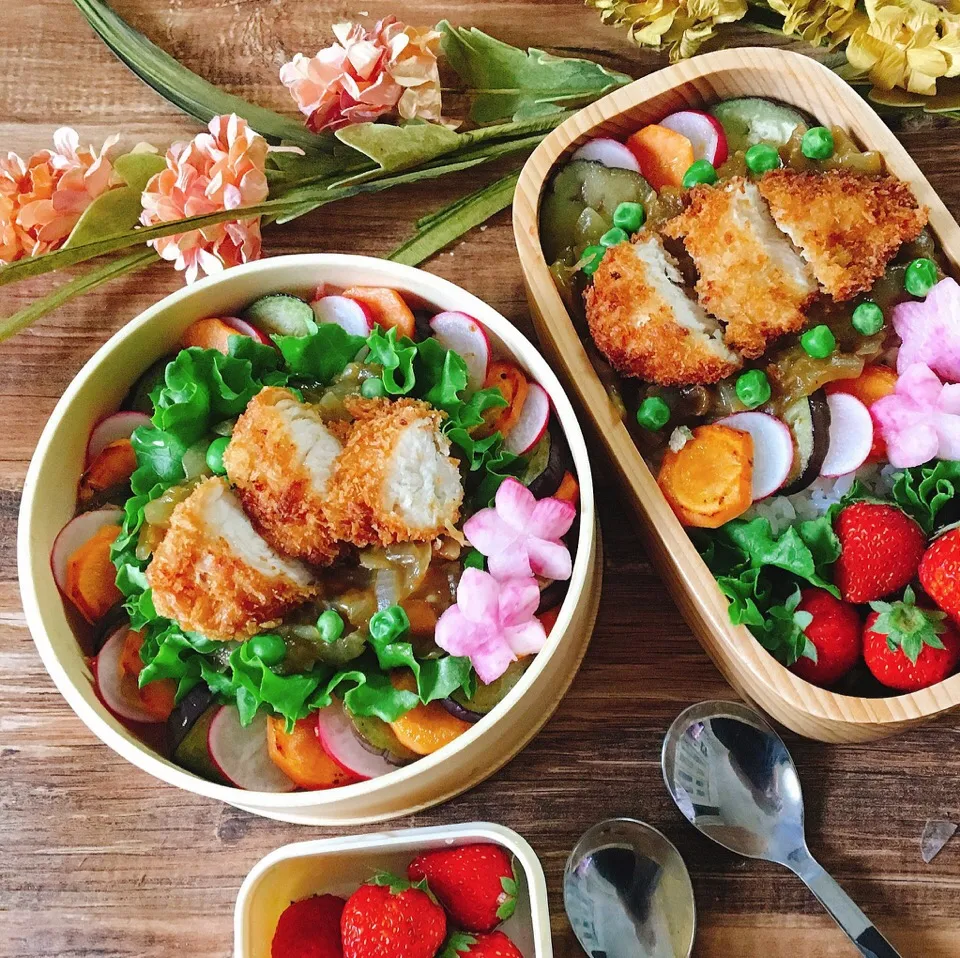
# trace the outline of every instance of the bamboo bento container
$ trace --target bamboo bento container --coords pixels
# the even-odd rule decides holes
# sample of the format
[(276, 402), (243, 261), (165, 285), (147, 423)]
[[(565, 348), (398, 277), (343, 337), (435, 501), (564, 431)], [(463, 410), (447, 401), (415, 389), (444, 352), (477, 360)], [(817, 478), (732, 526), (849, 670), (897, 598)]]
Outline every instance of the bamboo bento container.
[[(62, 396), (43, 432), (25, 480), (18, 530), (18, 569), (25, 616), (43, 663), (68, 703), (99, 738), (139, 768), (172, 785), (275, 819), (307, 824), (346, 825), (386, 820), (442, 802), (482, 781), (517, 754), (546, 722), (572, 681), (590, 638), (600, 598), (601, 561), (590, 466), (584, 439), (573, 408), (552, 370), (530, 342), (494, 309), (448, 281), (409, 267), (369, 257), (327, 254), (306, 254), (271, 258), (232, 269), (170, 295), (122, 328), (89, 360)], [(174, 349), (185, 327), (200, 317), (232, 315), (258, 296), (281, 291), (310, 293), (320, 284), (390, 286), (434, 310), (461, 310), (475, 317), (487, 331), (495, 354), (513, 357), (548, 393), (571, 452), (580, 485), (580, 520), (576, 555), (568, 592), (547, 644), (509, 695), (484, 719), (442, 750), (381, 777), (336, 789), (279, 794), (247, 791), (207, 781), (172, 763), (139, 740), (104, 707), (94, 691), (93, 680), (51, 572), (49, 557), (54, 538), (75, 511), (76, 491), (90, 429), (103, 416), (116, 410), (134, 381), (154, 361)]]
[(789, 103), (816, 117), (821, 123), (843, 127), (859, 145), (882, 152), (887, 170), (909, 184), (919, 201), (930, 209), (930, 226), (954, 267), (960, 262), (960, 228), (902, 145), (861, 97), (838, 76), (808, 57), (774, 49), (750, 48), (707, 53), (654, 73), (612, 93), (575, 114), (545, 138), (529, 158), (520, 177), (513, 206), (514, 229), (531, 310), (543, 348), (581, 402), (614, 463), (629, 501), (639, 518), (649, 553), (698, 639), (728, 681), (740, 692), (789, 728), (809, 737), (832, 742), (857, 742), (885, 737), (960, 705), (960, 674), (918, 693), (872, 698), (844, 696), (810, 685), (789, 672), (758, 644), (746, 628), (730, 625), (725, 598), (662, 494), (591, 364), (553, 282), (540, 248), (538, 218), (540, 195), (557, 162), (593, 136), (605, 135), (620, 138), (681, 108), (703, 108), (725, 98), (759, 95)]

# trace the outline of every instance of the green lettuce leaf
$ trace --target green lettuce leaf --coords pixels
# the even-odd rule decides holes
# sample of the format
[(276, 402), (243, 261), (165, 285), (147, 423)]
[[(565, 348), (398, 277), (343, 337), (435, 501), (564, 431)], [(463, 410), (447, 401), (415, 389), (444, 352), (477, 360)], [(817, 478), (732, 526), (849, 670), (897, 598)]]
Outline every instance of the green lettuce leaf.
[(387, 395), (400, 396), (410, 394), (416, 384), (416, 375), (413, 363), (420, 347), (407, 337), (400, 337), (399, 342), (397, 327), (385, 331), (377, 324), (366, 341), (370, 351), (369, 361), (382, 366), (383, 370), (381, 378)]
[(410, 668), (417, 680), (419, 700), (425, 704), (435, 700), (445, 698), (458, 689), (463, 688), (469, 698), (475, 693), (475, 676), (469, 658), (448, 655), (438, 658), (420, 660), (416, 658), (410, 641), (392, 640), (388, 637), (377, 638), (371, 635), (368, 641), (376, 654), (380, 667), (385, 670), (403, 667)]
[(342, 372), (347, 365), (354, 360), (364, 344), (364, 338), (351, 335), (334, 323), (317, 324), (312, 332), (305, 336), (294, 336), (274, 335), (272, 338), (278, 347), (288, 370), (295, 377), (326, 385)]
[(940, 511), (960, 494), (960, 461), (937, 460), (932, 463), (907, 469), (895, 474), (892, 495), (894, 500), (906, 513), (914, 518), (928, 535), (937, 527)]

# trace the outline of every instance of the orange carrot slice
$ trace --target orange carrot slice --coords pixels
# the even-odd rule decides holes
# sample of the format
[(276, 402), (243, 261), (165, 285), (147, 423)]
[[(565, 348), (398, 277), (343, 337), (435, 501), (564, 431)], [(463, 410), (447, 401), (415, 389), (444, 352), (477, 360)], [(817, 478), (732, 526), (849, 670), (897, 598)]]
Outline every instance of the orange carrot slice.
[(286, 733), (284, 718), (269, 716), (267, 722), (267, 738), (268, 752), (273, 762), (296, 784), (307, 789), (324, 789), (352, 783), (357, 780), (333, 761), (325, 751), (316, 733), (316, 720), (313, 716), (297, 721), (292, 732)]
[[(159, 721), (167, 721), (175, 705), (175, 697), (177, 685), (172, 679), (158, 679), (136, 690), (142, 708)], [(145, 666), (139, 654), (143, 643), (143, 634), (132, 629), (127, 632), (118, 665), (122, 677), (124, 673), (136, 680)]]
[(116, 569), (110, 559), (110, 547), (120, 532), (120, 525), (109, 525), (103, 527), (72, 554), (67, 561), (65, 580), (67, 596), (89, 623), (96, 623), (123, 597), (116, 584)]
[(753, 466), (753, 440), (749, 434), (720, 424), (707, 424), (694, 429), (692, 438), (677, 452), (670, 450), (665, 454), (657, 481), (664, 495), (683, 525), (709, 528), (716, 528), (745, 512), (752, 502), (751, 486)]
[(694, 151), (691, 141), (680, 133), (657, 124), (651, 124), (634, 133), (627, 139), (626, 144), (638, 161), (642, 174), (654, 189), (658, 191), (667, 186), (680, 187), (685, 174), (694, 161)]
[(552, 497), (576, 505), (579, 498), (579, 485), (574, 475), (569, 471), (565, 471), (558, 489), (554, 492)]
[(82, 476), (79, 484), (78, 497), (81, 504), (86, 505), (102, 492), (126, 485), (137, 465), (132, 445), (129, 439), (120, 439), (108, 444), (91, 463)]
[(483, 388), (498, 387), (508, 405), (489, 408), (483, 414), (484, 422), (476, 427), (474, 433), (477, 438), (483, 438), (497, 431), (504, 435), (514, 426), (520, 417), (527, 395), (529, 384), (525, 374), (513, 363), (501, 361), (490, 364)]
[(185, 330), (181, 339), (183, 348), (196, 347), (207, 349), (214, 349), (227, 355), (229, 347), (229, 338), (238, 334), (237, 330), (233, 328), (218, 318), (207, 318), (195, 322)]
[(413, 313), (399, 292), (391, 288), (354, 286), (346, 289), (342, 295), (366, 306), (372, 314), (373, 322), (378, 324), (386, 330), (396, 327), (398, 336), (404, 336), (413, 339), (415, 332), (415, 319)]
[[(827, 394), (840, 393), (849, 393), (869, 407), (877, 400), (894, 392), (898, 377), (896, 371), (890, 367), (881, 365), (867, 365), (859, 376), (851, 379), (843, 379), (831, 381), (824, 387)], [(875, 428), (873, 442), (867, 461), (874, 462), (887, 460), (886, 444), (879, 430)]]
[[(426, 705), (420, 704), (390, 724), (398, 740), (405, 746), (418, 754), (425, 755), (434, 752), (453, 741), (472, 726), (468, 723), (464, 722), (450, 714), (439, 702), (432, 702)], [(412, 672), (405, 670), (396, 670), (391, 673), (391, 681), (395, 688), (413, 692), (417, 690), (416, 680)]]

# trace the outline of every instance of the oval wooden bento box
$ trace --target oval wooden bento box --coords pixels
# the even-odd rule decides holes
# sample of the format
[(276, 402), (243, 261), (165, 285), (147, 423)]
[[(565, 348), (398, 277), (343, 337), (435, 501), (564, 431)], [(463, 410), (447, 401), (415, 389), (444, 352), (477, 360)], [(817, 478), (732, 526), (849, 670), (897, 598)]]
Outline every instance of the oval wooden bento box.
[(591, 364), (551, 278), (540, 248), (538, 214), (541, 192), (557, 162), (589, 138), (600, 135), (620, 138), (679, 109), (704, 107), (724, 98), (761, 95), (795, 105), (827, 124), (841, 126), (861, 146), (882, 152), (888, 171), (910, 184), (919, 201), (930, 209), (930, 224), (952, 265), (960, 263), (960, 228), (907, 152), (864, 100), (838, 76), (808, 57), (779, 50), (758, 48), (713, 52), (667, 68), (619, 89), (577, 113), (546, 137), (527, 161), (520, 178), (513, 206), (514, 229), (531, 310), (543, 348), (582, 403), (616, 467), (625, 490), (640, 521), (650, 556), (698, 639), (728, 681), (741, 693), (795, 732), (828, 742), (854, 742), (882, 738), (960, 705), (960, 674), (918, 693), (879, 698), (846, 697), (813, 686), (795, 677), (762, 648), (745, 628), (730, 625), (725, 598), (662, 494)]

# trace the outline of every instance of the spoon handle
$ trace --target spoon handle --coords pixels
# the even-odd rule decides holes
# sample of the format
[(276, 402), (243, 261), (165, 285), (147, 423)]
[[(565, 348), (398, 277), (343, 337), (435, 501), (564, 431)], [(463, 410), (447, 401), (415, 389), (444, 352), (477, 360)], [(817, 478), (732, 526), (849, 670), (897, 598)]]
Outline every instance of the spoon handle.
[(794, 869), (824, 907), (851, 939), (865, 958), (902, 958), (843, 889), (811, 856)]

